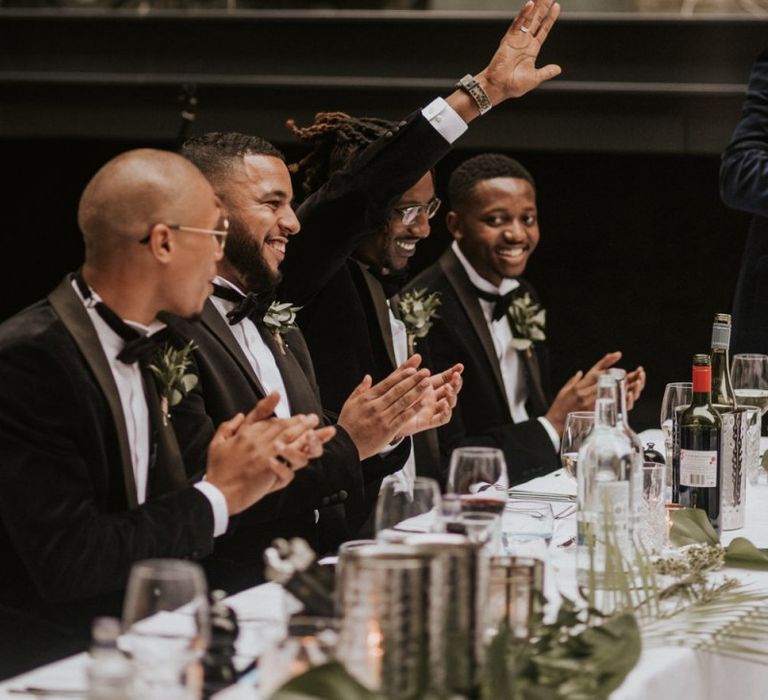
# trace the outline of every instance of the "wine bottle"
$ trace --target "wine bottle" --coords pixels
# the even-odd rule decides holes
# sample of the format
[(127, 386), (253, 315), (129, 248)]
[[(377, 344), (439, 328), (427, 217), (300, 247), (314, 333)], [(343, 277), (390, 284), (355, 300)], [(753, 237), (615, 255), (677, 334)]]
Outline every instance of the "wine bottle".
[(729, 356), (729, 349), (731, 330), (731, 315), (723, 313), (715, 313), (712, 333), (711, 350), (712, 396), (712, 403), (718, 408), (733, 410), (737, 408), (737, 402), (731, 379)]
[(721, 477), (719, 459), (719, 453), (721, 434), (721, 421), (720, 416), (712, 403), (712, 377), (710, 359), (708, 355), (698, 354), (693, 357), (693, 397), (691, 405), (683, 411), (680, 417), (680, 466), (679, 493), (680, 503), (686, 507), (703, 509), (706, 513), (719, 536), (721, 527), (721, 508), (720, 497)]

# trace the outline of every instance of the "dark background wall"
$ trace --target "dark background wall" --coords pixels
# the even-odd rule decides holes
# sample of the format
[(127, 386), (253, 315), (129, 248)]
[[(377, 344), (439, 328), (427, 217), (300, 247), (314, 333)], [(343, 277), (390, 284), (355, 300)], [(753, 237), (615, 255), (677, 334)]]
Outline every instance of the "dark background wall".
[[(712, 313), (729, 310), (748, 222), (747, 216), (727, 210), (720, 202), (717, 185), (719, 155), (737, 121), (750, 63), (768, 38), (768, 21), (643, 21), (565, 18), (553, 33), (545, 58), (563, 63), (566, 75), (541, 91), (493, 112), (475, 126), (438, 168), (438, 190), (443, 190), (449, 173), (461, 160), (484, 150), (507, 152), (522, 161), (537, 179), (542, 240), (527, 273), (548, 308), (556, 386), (609, 350), (622, 349), (627, 369), (642, 363), (648, 371), (648, 388), (632, 419), (635, 428), (658, 427), (658, 407), (665, 382), (687, 378), (691, 354), (708, 349)], [(251, 131), (269, 137), (295, 158), (301, 153), (283, 125), (291, 116), (306, 124), (317, 110), (331, 109), (396, 118), (447, 92), (455, 79), (482, 66), (506, 25), (500, 17), (423, 17), (416, 13), (246, 14), (233, 19), (156, 13), (147, 17), (0, 12), (0, 151), (5, 173), (3, 190), (5, 274), (0, 281), (0, 319), (46, 294), (82, 257), (75, 212), (80, 191), (96, 169), (114, 154), (136, 145), (172, 148), (180, 123), (177, 97), (183, 82), (195, 82), (200, 103), (190, 134), (213, 129)], [(433, 261), (449, 243), (440, 214), (414, 263), (415, 270)]]

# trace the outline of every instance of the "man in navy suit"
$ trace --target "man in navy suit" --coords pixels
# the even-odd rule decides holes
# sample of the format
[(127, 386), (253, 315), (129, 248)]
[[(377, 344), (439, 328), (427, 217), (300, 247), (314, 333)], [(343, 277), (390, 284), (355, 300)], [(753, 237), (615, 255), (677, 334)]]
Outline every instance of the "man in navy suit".
[(731, 141), (723, 154), (720, 172), (720, 188), (723, 201), (730, 207), (747, 212), (753, 215), (743, 255), (733, 306), (733, 331), (731, 345), (732, 353), (768, 353), (768, 239), (768, 49), (759, 55), (753, 66), (740, 121), (735, 130)]

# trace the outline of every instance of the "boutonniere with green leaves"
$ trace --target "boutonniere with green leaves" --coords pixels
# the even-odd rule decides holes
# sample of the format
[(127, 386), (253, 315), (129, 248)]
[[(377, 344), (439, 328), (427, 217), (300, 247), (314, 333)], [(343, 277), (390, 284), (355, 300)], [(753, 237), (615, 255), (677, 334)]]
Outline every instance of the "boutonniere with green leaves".
[(531, 353), (533, 343), (547, 340), (544, 331), (546, 320), (546, 310), (533, 301), (529, 293), (524, 294), (513, 299), (507, 311), (514, 335), (511, 344), (514, 349)]
[(415, 353), (416, 339), (426, 337), (433, 324), (433, 320), (439, 317), (436, 310), (441, 304), (440, 295), (437, 291), (428, 295), (426, 288), (412, 290), (401, 295), (397, 303), (400, 319), (405, 325), (408, 350), (408, 357)]
[(189, 341), (185, 346), (179, 349), (168, 343), (159, 348), (148, 366), (156, 381), (160, 395), (162, 412), (164, 425), (166, 426), (170, 408), (180, 403), (198, 383), (198, 376), (189, 371), (192, 364), (191, 354), (196, 348), (194, 341)]
[(289, 302), (278, 302), (276, 301), (271, 304), (266, 313), (263, 320), (264, 324), (272, 334), (279, 347), (282, 354), (286, 354), (286, 345), (282, 337), (286, 333), (291, 330), (297, 328), (296, 321), (296, 314), (304, 307), (298, 306), (294, 306)]

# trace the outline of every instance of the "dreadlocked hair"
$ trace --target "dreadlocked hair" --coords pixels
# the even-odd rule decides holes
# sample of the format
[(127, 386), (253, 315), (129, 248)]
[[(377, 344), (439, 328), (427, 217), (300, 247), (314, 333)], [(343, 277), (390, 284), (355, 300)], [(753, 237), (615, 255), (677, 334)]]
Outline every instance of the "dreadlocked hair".
[(286, 125), (301, 141), (309, 144), (312, 148), (306, 156), (296, 163), (290, 164), (289, 169), (293, 174), (300, 173), (303, 177), (301, 186), (306, 196), (318, 190), (336, 171), (346, 168), (355, 155), (371, 143), (395, 128), (396, 123), (384, 119), (354, 117), (342, 112), (322, 112), (316, 114), (314, 123), (307, 127), (298, 127), (294, 120), (287, 120)]

